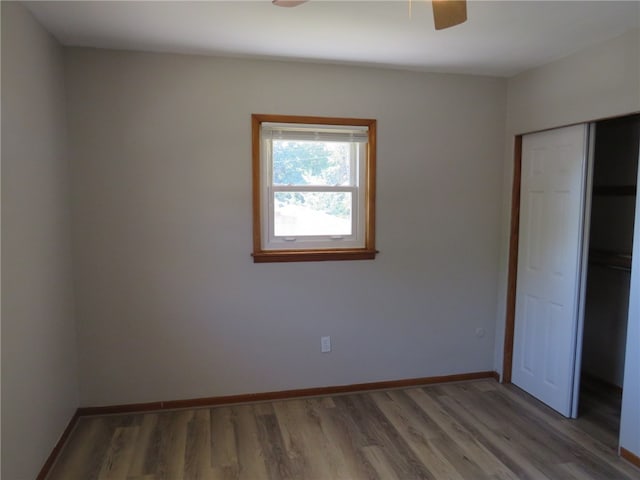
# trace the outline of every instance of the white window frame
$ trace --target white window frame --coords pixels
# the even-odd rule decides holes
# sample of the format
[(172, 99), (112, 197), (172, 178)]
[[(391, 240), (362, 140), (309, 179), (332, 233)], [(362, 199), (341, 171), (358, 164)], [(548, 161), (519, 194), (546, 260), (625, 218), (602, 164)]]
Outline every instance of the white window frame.
[[(252, 118), (253, 128), (254, 236), (254, 262), (359, 259), (370, 259), (375, 257), (374, 239), (375, 153), (376, 120), (262, 115), (253, 114)], [(272, 141), (280, 140), (347, 141), (351, 146), (352, 178), (351, 185), (334, 186), (304, 185), (273, 185)], [(276, 236), (274, 232), (274, 205), (275, 193), (282, 192), (350, 192), (352, 201), (352, 234), (343, 236), (333, 235), (301, 236)]]
[[(263, 123), (261, 127), (262, 191), (263, 203), (262, 226), (263, 250), (273, 250), (290, 249), (294, 250), (309, 249), (364, 248), (365, 242), (364, 216), (361, 212), (365, 202), (366, 158), (366, 142), (350, 142), (350, 157), (352, 177), (350, 186), (295, 185), (274, 185), (273, 178), (272, 145), (273, 140), (311, 140), (322, 141), (321, 135), (313, 135), (328, 131), (328, 125), (308, 125), (305, 131), (309, 135), (294, 135), (300, 130), (295, 130), (299, 124), (279, 124)], [(351, 231), (352, 235), (282, 236), (276, 236), (274, 229), (275, 198), (276, 192), (351, 192)], [(352, 134), (356, 132), (367, 135), (369, 129), (363, 128), (343, 127), (341, 133), (333, 136), (332, 141), (346, 140)], [(279, 133), (274, 136), (273, 131), (277, 128)]]

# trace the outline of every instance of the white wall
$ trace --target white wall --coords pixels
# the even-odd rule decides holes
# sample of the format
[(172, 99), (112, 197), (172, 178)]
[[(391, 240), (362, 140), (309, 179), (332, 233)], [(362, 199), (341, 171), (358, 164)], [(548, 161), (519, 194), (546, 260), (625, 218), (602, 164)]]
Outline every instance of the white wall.
[(30, 480), (34, 478), (78, 406), (76, 343), (73, 308), (70, 242), (68, 172), (62, 50), (21, 5), (13, 2), (2, 2), (2, 263), (2, 477), (8, 480)]
[[(637, 197), (635, 215), (635, 227), (633, 251), (631, 282), (631, 293), (629, 309), (629, 320), (627, 332), (627, 346), (625, 360), (625, 368), (620, 439), (620, 445), (640, 457), (640, 254), (636, 253), (640, 251), (640, 197)], [(640, 173), (638, 183), (640, 182)]]
[(508, 86), (507, 134), (518, 134), (593, 120), (607, 118), (640, 110), (639, 63), (639, 35), (637, 29), (616, 38), (557, 61), (523, 73), (509, 79)]
[[(289, 389), (492, 370), (494, 351), (505, 105), (505, 80), (493, 78), (430, 74), (350, 67), (77, 49), (67, 50), (68, 107), (73, 168), (73, 233), (76, 250), (82, 405), (114, 404)], [(382, 253), (373, 261), (267, 264), (252, 264), (250, 113), (348, 116), (378, 118), (377, 246)], [(320, 335), (332, 335), (333, 353), (320, 354)], [(487, 331), (483, 338), (475, 337), (477, 327)]]
[[(509, 229), (512, 179), (513, 175), (513, 139), (515, 135), (560, 126), (627, 114), (640, 111), (640, 36), (638, 30), (633, 30), (617, 38), (577, 53), (569, 57), (523, 73), (508, 80), (506, 140), (503, 189), (504, 195), (501, 244), (495, 367), (502, 372), (502, 362), (504, 331)], [(639, 416), (640, 394), (640, 372), (636, 369), (635, 374), (625, 376), (623, 422), (630, 422), (631, 415)], [(622, 446), (640, 455), (640, 429), (623, 429)], [(630, 315), (628, 337), (627, 359), (637, 358), (638, 342), (633, 343), (633, 333), (637, 336), (639, 316)], [(638, 296), (638, 290), (631, 290)]]

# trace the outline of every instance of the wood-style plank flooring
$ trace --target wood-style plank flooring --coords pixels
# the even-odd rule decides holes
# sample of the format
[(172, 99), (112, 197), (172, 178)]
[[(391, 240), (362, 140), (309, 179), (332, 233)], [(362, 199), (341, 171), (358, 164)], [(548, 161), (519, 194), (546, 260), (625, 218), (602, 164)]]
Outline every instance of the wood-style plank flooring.
[(579, 420), (583, 429), (614, 449), (618, 444), (622, 398), (622, 390), (614, 387), (593, 377), (583, 376), (581, 380), (579, 403)]
[(491, 379), (469, 382), (336, 396), (141, 414), (87, 417), (80, 419), (47, 480), (98, 480), (311, 479), (468, 479), (472, 480), (569, 479), (640, 479), (640, 471), (619, 458), (610, 442), (599, 440), (592, 424), (585, 429), (580, 421), (565, 419), (512, 385), (503, 386)]

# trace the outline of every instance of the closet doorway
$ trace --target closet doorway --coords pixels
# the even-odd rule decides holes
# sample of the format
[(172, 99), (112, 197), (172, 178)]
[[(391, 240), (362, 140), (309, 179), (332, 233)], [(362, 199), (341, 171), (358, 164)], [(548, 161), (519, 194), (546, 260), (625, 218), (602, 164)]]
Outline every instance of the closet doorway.
[(624, 369), (630, 288), (631, 266), (638, 171), (640, 136), (640, 115), (596, 122), (592, 180), (588, 259), (586, 269), (586, 277), (579, 395), (577, 416), (599, 431), (599, 437), (609, 440), (616, 447), (619, 431), (622, 391), (624, 387)]
[[(522, 380), (528, 374), (538, 377), (532, 385), (564, 389), (560, 413), (586, 421), (617, 445), (621, 394), (624, 384), (624, 357), (627, 329), (632, 248), (634, 225), (640, 140), (640, 114), (623, 117), (516, 138), (506, 327), (505, 336), (503, 381), (514, 383), (546, 403), (552, 404)], [(558, 161), (567, 163), (567, 147), (572, 139), (557, 138), (563, 131), (576, 133), (580, 128), (589, 135), (584, 135), (584, 149), (574, 148), (570, 154), (579, 158), (571, 168), (563, 167), (556, 172), (549, 170), (552, 178), (569, 173), (583, 182), (581, 189), (555, 188), (548, 200), (540, 201), (540, 192), (527, 183), (527, 178), (542, 171), (538, 165)], [(575, 303), (559, 302), (544, 288), (546, 299), (529, 286), (527, 276), (538, 267), (531, 262), (538, 255), (538, 265), (543, 265), (545, 254), (548, 258), (550, 284), (562, 276), (574, 278)], [(574, 198), (579, 191), (581, 207), (565, 217), (574, 221), (574, 215), (580, 216), (580, 240), (576, 241), (575, 228), (565, 228), (563, 223), (551, 221), (545, 226), (541, 218), (558, 216), (554, 202), (563, 195)], [(550, 146), (559, 152), (557, 158), (531, 162), (543, 150), (533, 144), (538, 137), (551, 139)], [(564, 310), (571, 310), (571, 334), (559, 337), (557, 318), (566, 316)], [(558, 269), (566, 250), (579, 258), (571, 273)], [(556, 375), (557, 367), (570, 371), (568, 375)]]

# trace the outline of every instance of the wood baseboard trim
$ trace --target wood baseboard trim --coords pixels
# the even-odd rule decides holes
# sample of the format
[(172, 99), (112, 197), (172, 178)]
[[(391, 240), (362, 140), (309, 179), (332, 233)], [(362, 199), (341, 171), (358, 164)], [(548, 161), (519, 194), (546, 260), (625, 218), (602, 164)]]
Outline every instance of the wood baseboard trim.
[(204, 407), (232, 404), (279, 400), (315, 396), (351, 393), (362, 391), (366, 391), (419, 386), (440, 383), (445, 383), (492, 378), (499, 381), (499, 375), (494, 370), (468, 373), (387, 381), (363, 383), (357, 384), (277, 391), (191, 399), (119, 405), (91, 407), (83, 407), (78, 409), (78, 416), (84, 416), (114, 414)]
[(79, 410), (76, 410), (64, 431), (48, 457), (42, 467), (35, 480), (43, 480), (47, 477), (59, 454), (66, 442), (81, 415), (79, 414)]
[(620, 456), (627, 461), (637, 467), (640, 468), (640, 457), (628, 450), (623, 447), (620, 447)]

